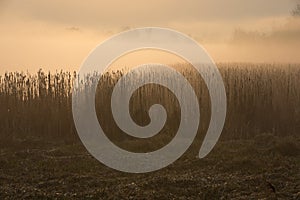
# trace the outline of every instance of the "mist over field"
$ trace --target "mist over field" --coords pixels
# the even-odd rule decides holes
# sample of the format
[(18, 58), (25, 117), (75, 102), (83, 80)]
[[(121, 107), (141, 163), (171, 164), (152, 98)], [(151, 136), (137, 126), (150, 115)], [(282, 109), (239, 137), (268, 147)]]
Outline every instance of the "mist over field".
[[(297, 14), (297, 0), (275, 0), (261, 1), (257, 0), (249, 2), (233, 0), (222, 2), (216, 0), (210, 1), (203, 0), (199, 1), (191, 0), (185, 2), (161, 1), (146, 2), (142, 1), (134, 1), (129, 4), (124, 2), (114, 1), (97, 1), (93, 0), (86, 4), (79, 1), (50, 1), (38, 2), (33, 0), (21, 1), (10, 1), (2, 0), (0, 14), (1, 31), (0, 44), (0, 73), (2, 74), (6, 71), (25, 71), (36, 72), (41, 68), (48, 70), (77, 70), (90, 51), (107, 38), (122, 31), (138, 27), (157, 26), (174, 29), (187, 34), (204, 46), (216, 62), (275, 62), (279, 63), (300, 62), (298, 54), (299, 48), (299, 18)], [(136, 61), (128, 62), (127, 66)], [(133, 2), (137, 6), (131, 6)], [(161, 57), (158, 61), (164, 61)], [(152, 56), (156, 58), (160, 56)]]
[[(82, 1), (78, 0), (0, 0), (0, 199), (206, 199), (210, 200), (219, 199), (300, 199), (300, 53), (300, 1), (296, 0), (228, 0), (224, 1), (216, 0), (151, 0), (111, 1), (97, 0)], [(95, 56), (86, 64), (88, 73), (79, 73), (81, 65), (95, 47), (114, 35), (141, 27), (156, 27), (169, 28), (181, 32), (200, 44), (212, 58), (212, 63), (196, 63), (197, 68), (181, 57), (163, 50), (147, 49), (130, 52), (112, 61), (108, 69), (102, 73), (91, 71), (95, 60), (107, 62), (107, 57)], [(158, 133), (147, 138), (139, 137), (153, 121), (162, 123), (162, 116), (166, 116), (165, 123)], [(167, 165), (162, 164), (168, 156), (172, 156), (188, 140), (192, 141), (185, 152)], [(125, 41), (114, 43), (113, 50), (106, 54), (111, 55), (135, 41), (135, 36)], [(134, 71), (137, 65), (157, 63), (171, 66), (167, 71), (149, 64), (147, 70)], [(222, 124), (222, 118), (212, 118), (226, 108), (226, 116), (220, 139), (218, 129), (209, 128)], [(207, 156), (199, 157), (204, 142), (216, 144)], [(181, 139), (173, 143), (183, 123), (185, 127), (199, 126), (191, 131), (182, 131)], [(162, 85), (150, 81), (128, 94), (128, 87), (133, 87), (154, 77)], [(140, 131), (134, 135), (126, 128), (128, 122), (134, 124)], [(148, 173), (121, 168), (128, 166), (135, 168), (139, 163)], [(125, 124), (118, 124), (113, 110), (123, 118), (127, 116)], [(92, 120), (84, 115), (77, 115), (78, 109), (92, 115)], [(155, 171), (148, 170), (155, 164), (165, 167)], [(103, 134), (101, 141), (86, 136)], [(129, 155), (134, 157), (143, 155), (146, 160), (129, 159)], [(171, 149), (167, 155), (158, 151), (166, 147)], [(189, 87), (184, 87), (179, 77), (183, 77)], [(125, 99), (129, 101), (127, 110), (116, 109), (127, 105)], [(163, 35), (159, 41), (168, 40), (169, 35)], [(178, 49), (190, 47), (186, 41)], [(162, 111), (158, 117), (154, 105)], [(132, 70), (132, 80), (125, 76)], [(120, 92), (112, 99), (116, 87)], [(114, 159), (121, 152), (127, 155)], [(147, 160), (156, 154), (154, 162)], [(76, 119), (84, 124), (78, 126)], [(193, 94), (193, 99), (184, 94)], [(98, 159), (102, 155), (108, 160)], [(199, 52), (189, 50), (184, 53)], [(200, 120), (196, 120), (200, 111)], [(119, 98), (120, 93), (126, 98)], [(90, 121), (97, 122), (91, 126)], [(114, 167), (117, 162), (120, 168)], [(88, 145), (94, 145), (91, 150)], [(181, 101), (187, 102), (182, 106)], [(195, 138), (189, 137), (194, 133)]]

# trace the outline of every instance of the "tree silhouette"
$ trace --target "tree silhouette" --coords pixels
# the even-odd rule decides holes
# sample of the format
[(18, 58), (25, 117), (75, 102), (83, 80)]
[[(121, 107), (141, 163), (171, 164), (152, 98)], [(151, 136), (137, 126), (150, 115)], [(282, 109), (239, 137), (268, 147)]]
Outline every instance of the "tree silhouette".
[(298, 3), (296, 7), (292, 12), (292, 16), (296, 17), (300, 17), (300, 3)]

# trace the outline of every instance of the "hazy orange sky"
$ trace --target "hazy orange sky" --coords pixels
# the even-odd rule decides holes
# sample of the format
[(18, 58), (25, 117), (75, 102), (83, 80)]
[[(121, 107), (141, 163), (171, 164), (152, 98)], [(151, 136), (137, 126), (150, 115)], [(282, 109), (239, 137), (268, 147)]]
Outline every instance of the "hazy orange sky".
[(77, 69), (89, 52), (101, 42), (116, 33), (132, 28), (151, 26), (165, 27), (174, 29), (189, 35), (205, 47), (216, 62), (300, 62), (300, 44), (298, 36), (289, 41), (284, 39), (277, 44), (277, 39), (273, 39), (266, 43), (262, 40), (255, 45), (250, 42), (234, 42), (234, 31), (238, 29), (263, 32), (268, 34), (275, 30), (293, 26), (285, 26), (289, 23), (291, 11), (296, 7), (297, 0), (254, 0), (250, 1), (242, 0), (188, 0), (184, 1), (174, 0), (154, 0), (150, 1), (138, 0), (123, 1), (119, 0), (112, 0), (108, 1), (96, 0), (0, 0), (0, 74), (6, 71), (25, 70), (36, 71), (41, 67), (45, 69)]

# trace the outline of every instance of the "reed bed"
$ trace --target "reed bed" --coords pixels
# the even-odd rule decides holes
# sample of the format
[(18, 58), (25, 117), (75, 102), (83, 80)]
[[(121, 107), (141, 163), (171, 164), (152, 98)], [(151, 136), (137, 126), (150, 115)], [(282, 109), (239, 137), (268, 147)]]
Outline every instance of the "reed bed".
[[(227, 117), (221, 139), (245, 139), (252, 138), (262, 133), (269, 133), (280, 136), (286, 136), (297, 135), (300, 129), (300, 64), (262, 64), (240, 63), (224, 63), (218, 65), (224, 81), (227, 97)], [(46, 73), (40, 70), (35, 74), (16, 72), (6, 73), (0, 77), (0, 140), (35, 138), (52, 139), (71, 142), (78, 140), (72, 117), (72, 91), (75, 82), (80, 80), (75, 72), (66, 72)], [(149, 121), (147, 111), (153, 103), (161, 103), (167, 109), (168, 117), (166, 125), (160, 134), (169, 136), (165, 139), (175, 135), (180, 119), (180, 108), (175, 97), (168, 89), (158, 85), (151, 84), (142, 87), (134, 93), (131, 100), (130, 109), (133, 118), (139, 125), (146, 125)], [(119, 78), (126, 72), (122, 70), (106, 72), (101, 78), (98, 84), (96, 102), (97, 112), (100, 123), (110, 138), (118, 140), (126, 140), (131, 138), (119, 129), (113, 119), (110, 107), (110, 97), (113, 88)], [(199, 134), (205, 134), (209, 122), (210, 110), (210, 102), (207, 89), (201, 77), (189, 66), (185, 64), (179, 64), (174, 67), (186, 77), (193, 87), (199, 99), (201, 114), (201, 123)], [(87, 75), (80, 84), (87, 86), (95, 83), (95, 75)], [(139, 74), (139, 79), (148, 74)], [(161, 75), (162, 80), (165, 75)]]

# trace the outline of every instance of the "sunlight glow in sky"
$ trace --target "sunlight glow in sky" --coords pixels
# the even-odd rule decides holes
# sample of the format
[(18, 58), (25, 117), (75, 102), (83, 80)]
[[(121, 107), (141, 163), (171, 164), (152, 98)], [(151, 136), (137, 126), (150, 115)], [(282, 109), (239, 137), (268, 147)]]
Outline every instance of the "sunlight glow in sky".
[(102, 41), (116, 33), (133, 28), (151, 26), (171, 28), (187, 34), (204, 46), (216, 62), (300, 62), (300, 56), (296, 53), (299, 49), (299, 39), (290, 43), (282, 42), (278, 46), (274, 40), (268, 45), (262, 43), (258, 45), (233, 43), (235, 30), (240, 29), (247, 31), (256, 31), (268, 34), (276, 29), (285, 27), (289, 20), (291, 11), (295, 8), (297, 0), (254, 0), (250, 1), (242, 0), (228, 0), (224, 1), (214, 0), (188, 0), (184, 1), (174, 0), (154, 0), (150, 1), (140, 0), (123, 1), (117, 0), (104, 1), (92, 0), (87, 1), (75, 0), (25, 0), (21, 1), (15, 0), (0, 0), (0, 72), (19, 70), (37, 70), (41, 67), (45, 69), (60, 69), (73, 70), (78, 68), (88, 53)]

